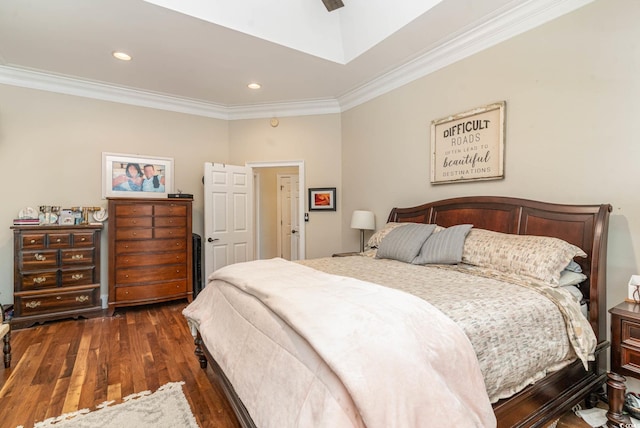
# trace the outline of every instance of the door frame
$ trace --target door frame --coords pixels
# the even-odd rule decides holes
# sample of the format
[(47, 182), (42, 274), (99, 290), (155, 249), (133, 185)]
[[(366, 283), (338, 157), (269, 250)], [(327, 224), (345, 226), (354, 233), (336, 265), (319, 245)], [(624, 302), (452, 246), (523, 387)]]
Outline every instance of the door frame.
[[(305, 169), (304, 160), (292, 160), (288, 161), (277, 161), (255, 162), (246, 162), (246, 166), (253, 169), (258, 168), (298, 167), (299, 185), (299, 217), (298, 221), (300, 226), (299, 237), (300, 248), (299, 249), (299, 259), (303, 261), (306, 257), (306, 234), (304, 217), (305, 213)], [(258, 232), (259, 216), (259, 206), (255, 206), (255, 210), (256, 222), (254, 232), (257, 236)], [(257, 245), (256, 247), (256, 255), (258, 254)]]

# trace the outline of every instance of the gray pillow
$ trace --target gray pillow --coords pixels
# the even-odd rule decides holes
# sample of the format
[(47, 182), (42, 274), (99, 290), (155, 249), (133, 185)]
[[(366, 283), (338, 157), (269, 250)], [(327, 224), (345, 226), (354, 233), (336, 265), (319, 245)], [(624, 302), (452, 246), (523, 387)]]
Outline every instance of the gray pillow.
[(573, 260), (571, 260), (567, 266), (565, 267), (565, 271), (566, 270), (578, 273), (582, 273), (582, 269), (580, 265)]
[(381, 258), (392, 259), (410, 263), (415, 259), (423, 245), (423, 244), (432, 233), (435, 228), (434, 224), (416, 224), (412, 223), (394, 229), (389, 232), (380, 243), (377, 250), (376, 258)]
[(464, 224), (450, 227), (431, 235), (424, 243), (418, 255), (411, 263), (420, 265), (427, 264), (456, 264), (461, 262), (465, 239), (473, 225), (470, 224)]

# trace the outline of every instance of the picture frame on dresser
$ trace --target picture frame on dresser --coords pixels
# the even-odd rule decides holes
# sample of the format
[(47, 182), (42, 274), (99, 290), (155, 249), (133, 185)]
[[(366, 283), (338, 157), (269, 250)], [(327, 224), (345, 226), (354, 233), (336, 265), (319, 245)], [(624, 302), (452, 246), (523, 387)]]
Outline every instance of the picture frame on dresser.
[(174, 192), (174, 158), (151, 156), (114, 153), (102, 152), (102, 198), (115, 197), (144, 198), (158, 198), (165, 197)]

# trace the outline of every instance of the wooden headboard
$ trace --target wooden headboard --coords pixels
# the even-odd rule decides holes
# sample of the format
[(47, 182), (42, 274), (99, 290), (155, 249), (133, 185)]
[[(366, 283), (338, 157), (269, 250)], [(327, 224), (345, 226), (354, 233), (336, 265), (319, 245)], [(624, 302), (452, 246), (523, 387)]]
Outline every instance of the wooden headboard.
[(589, 304), (589, 320), (599, 341), (606, 340), (606, 268), (608, 221), (612, 206), (608, 204), (596, 205), (562, 205), (509, 197), (498, 197), (476, 196), (449, 199), (433, 202), (410, 208), (394, 208), (388, 218), (389, 222), (435, 223), (444, 227), (466, 223), (475, 225), (473, 227), (513, 234), (547, 236), (560, 238), (581, 248), (587, 253), (587, 258), (577, 257), (575, 261), (581, 265), (583, 271), (589, 277), (580, 287)]

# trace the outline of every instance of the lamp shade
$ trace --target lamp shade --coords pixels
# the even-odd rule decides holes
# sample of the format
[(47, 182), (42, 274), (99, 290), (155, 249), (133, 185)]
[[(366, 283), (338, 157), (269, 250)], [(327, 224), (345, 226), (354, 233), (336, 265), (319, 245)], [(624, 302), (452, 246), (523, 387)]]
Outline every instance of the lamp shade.
[(351, 223), (351, 228), (365, 230), (375, 230), (375, 218), (374, 213), (370, 211), (357, 210), (353, 212)]

